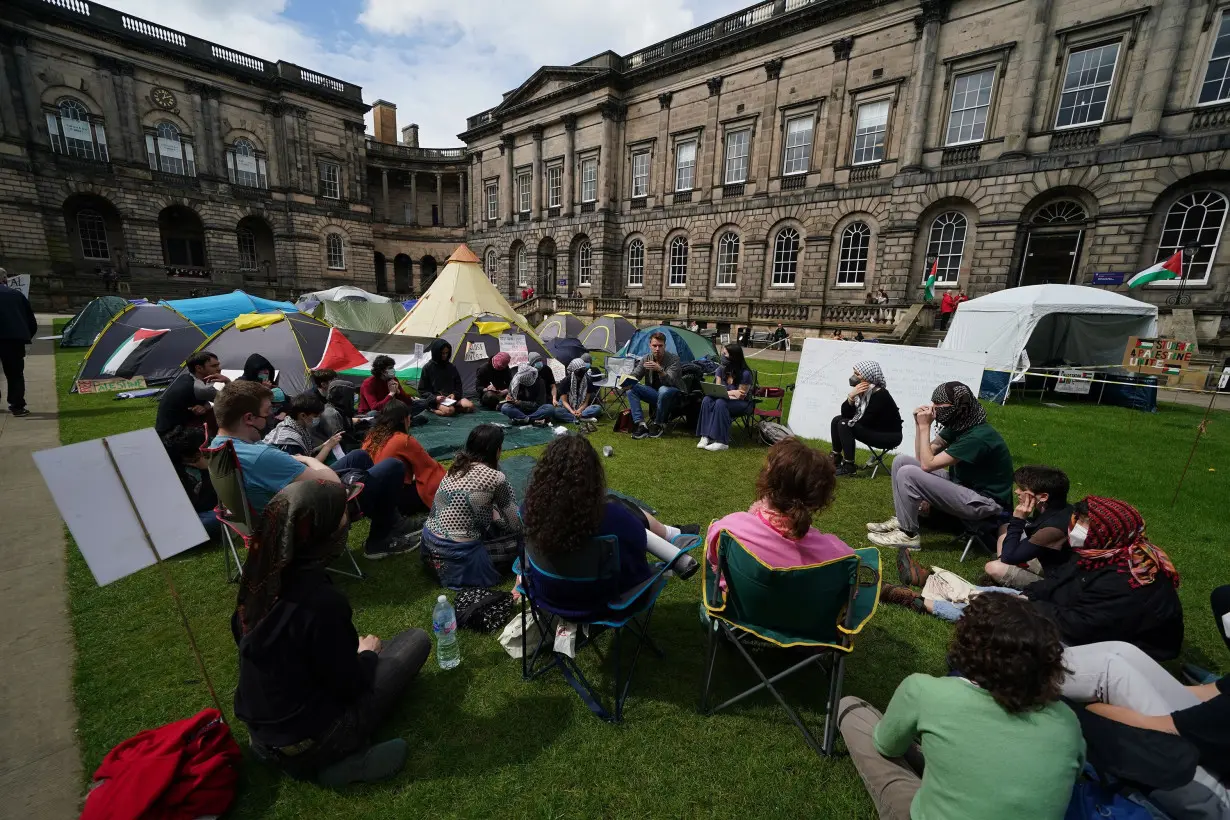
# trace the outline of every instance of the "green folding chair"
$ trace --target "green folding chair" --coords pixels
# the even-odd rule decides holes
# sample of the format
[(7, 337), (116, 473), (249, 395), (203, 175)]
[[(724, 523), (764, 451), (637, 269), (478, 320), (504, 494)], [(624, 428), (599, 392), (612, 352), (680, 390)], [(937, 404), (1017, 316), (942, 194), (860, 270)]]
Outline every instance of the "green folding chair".
[[(855, 555), (820, 564), (779, 569), (771, 568), (750, 552), (733, 536), (723, 529), (719, 536), (717, 569), (704, 559), (703, 605), (709, 617), (708, 654), (700, 710), (708, 716), (767, 688), (819, 755), (832, 755), (837, 725), (836, 712), (840, 698), (846, 656), (853, 651), (853, 638), (867, 625), (878, 606), (880, 586), (880, 555), (877, 547), (855, 549)], [(774, 684), (813, 664), (828, 669), (829, 682), (822, 744), (818, 742), (794, 709), (790, 706)], [(729, 641), (761, 680), (757, 685), (715, 707), (708, 708), (717, 651), (723, 641)], [(769, 678), (761, 669), (747, 647), (756, 644), (808, 650), (806, 657)]]

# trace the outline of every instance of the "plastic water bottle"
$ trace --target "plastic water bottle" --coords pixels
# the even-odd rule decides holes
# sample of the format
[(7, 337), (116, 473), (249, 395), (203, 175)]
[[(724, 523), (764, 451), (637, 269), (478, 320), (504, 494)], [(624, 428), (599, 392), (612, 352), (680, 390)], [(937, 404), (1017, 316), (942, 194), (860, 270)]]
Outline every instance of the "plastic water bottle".
[(437, 657), (440, 668), (445, 669), (451, 669), (457, 667), (461, 662), (460, 650), (456, 634), (457, 625), (455, 611), (444, 594), (438, 597), (437, 603), (433, 611), (433, 631), (437, 644)]

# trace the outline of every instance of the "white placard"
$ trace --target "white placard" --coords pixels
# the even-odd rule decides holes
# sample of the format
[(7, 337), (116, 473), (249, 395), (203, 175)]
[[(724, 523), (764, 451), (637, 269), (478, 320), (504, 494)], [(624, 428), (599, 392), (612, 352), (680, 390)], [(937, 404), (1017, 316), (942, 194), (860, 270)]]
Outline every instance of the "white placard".
[(488, 357), (486, 347), (484, 342), (469, 342), (464, 357), (464, 361), (469, 362), (486, 360)]
[(1093, 371), (1070, 370), (1061, 370), (1053, 392), (1078, 395), (1090, 395), (1092, 384), (1091, 380), (1097, 375)]
[(420, 343), (414, 343), (414, 354), (419, 355), (424, 354), (424, 346)]
[(235, 160), (237, 171), (253, 174), (257, 174), (257, 162), (255, 157), (239, 154), (235, 154)]
[(30, 275), (26, 274), (21, 274), (17, 275), (9, 275), (7, 278), (7, 286), (22, 293), (28, 300), (29, 296), (30, 280)]
[[(148, 429), (107, 437), (118, 473), (105, 452), (103, 438), (34, 453), (33, 458), (60, 512), (98, 584), (103, 586), (156, 563), (142, 532), (139, 514), (160, 557), (167, 559), (209, 540), (207, 535), (154, 429)], [(137, 508), (128, 501), (121, 478), (121, 474)]]
[(1225, 390), (1230, 383), (1230, 367), (1225, 367), (1218, 383), (1218, 390)]
[(831, 419), (840, 414), (840, 405), (851, 390), (849, 382), (855, 361), (876, 360), (884, 374), (887, 388), (900, 410), (903, 421), (903, 443), (895, 452), (914, 453), (915, 425), (911, 414), (916, 407), (930, 403), (934, 388), (945, 381), (962, 381), (978, 394), (986, 358), (986, 353), (897, 345), (886, 345), (808, 338), (804, 343), (788, 424), (800, 436), (828, 441), (831, 435)]
[(522, 334), (506, 334), (499, 335), (499, 343), (501, 352), (510, 353), (510, 366), (518, 366), (529, 361), (526, 337)]
[(65, 137), (87, 142), (92, 142), (93, 140), (91, 129), (89, 122), (65, 118), (61, 118), (60, 122), (63, 133)]
[(158, 137), (157, 140), (160, 156), (181, 159), (182, 159), (181, 141)]

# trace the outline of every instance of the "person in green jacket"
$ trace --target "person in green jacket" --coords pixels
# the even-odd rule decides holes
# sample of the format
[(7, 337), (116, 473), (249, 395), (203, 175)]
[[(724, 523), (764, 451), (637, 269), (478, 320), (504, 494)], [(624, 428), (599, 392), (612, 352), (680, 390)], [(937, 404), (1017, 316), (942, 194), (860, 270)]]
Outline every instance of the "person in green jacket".
[(954, 674), (940, 678), (913, 673), (899, 685), (883, 715), (865, 701), (848, 695), (840, 702), (838, 724), (851, 757), (882, 819), (903, 820), (1062, 820), (1086, 754), (1078, 718), (1059, 698), (1065, 678), (1063, 647), (1056, 627), (1020, 597), (988, 592), (973, 599), (959, 622), (947, 657)]

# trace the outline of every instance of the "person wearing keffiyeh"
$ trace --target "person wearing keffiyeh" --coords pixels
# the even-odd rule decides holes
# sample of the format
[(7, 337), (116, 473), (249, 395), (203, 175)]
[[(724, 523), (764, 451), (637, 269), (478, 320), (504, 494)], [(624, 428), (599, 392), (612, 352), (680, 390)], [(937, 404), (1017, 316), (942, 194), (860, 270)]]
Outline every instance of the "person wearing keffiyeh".
[(878, 449), (894, 449), (902, 443), (902, 420), (898, 407), (887, 389), (885, 378), (878, 363), (872, 360), (855, 362), (850, 380), (851, 389), (841, 406), (839, 415), (833, 418), (831, 428), (832, 457), (836, 465), (838, 476), (856, 474), (855, 449), (857, 441)]
[[(920, 549), (919, 518), (922, 509), (943, 512), (962, 521), (984, 521), (1012, 508), (1011, 495), (1013, 468), (1011, 455), (1003, 438), (987, 421), (987, 417), (975, 393), (962, 382), (947, 382), (935, 387), (931, 403), (915, 409), (915, 455), (898, 455), (892, 465), (894, 516), (885, 521), (868, 523), (868, 539), (878, 546)], [(936, 436), (932, 439), (931, 428), (935, 421), (941, 425)]]
[(545, 394), (542, 383), (542, 371), (545, 365), (535, 352), (529, 361), (519, 366), (511, 378), (507, 400), (500, 405), (500, 411), (511, 420), (514, 426), (522, 426), (533, 423), (544, 424), (554, 417), (556, 410), (555, 406), (542, 402)]
[(561, 406), (555, 411), (555, 419), (565, 423), (575, 423), (583, 419), (593, 419), (602, 411), (599, 406), (590, 402), (590, 365), (589, 354), (571, 360), (566, 369), (566, 391), (561, 398)]

